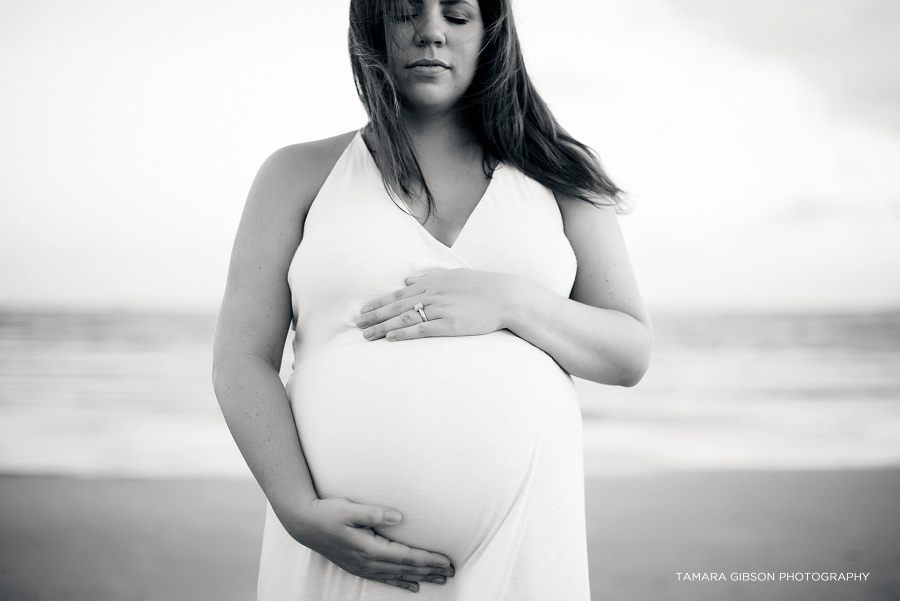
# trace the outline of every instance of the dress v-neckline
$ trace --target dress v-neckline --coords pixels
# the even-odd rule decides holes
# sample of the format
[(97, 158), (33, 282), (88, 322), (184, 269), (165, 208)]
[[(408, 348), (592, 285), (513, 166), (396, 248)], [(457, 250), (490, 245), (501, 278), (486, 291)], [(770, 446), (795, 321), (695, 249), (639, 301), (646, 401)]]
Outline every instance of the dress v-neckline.
[[(441, 241), (429, 231), (424, 226), (413, 213), (405, 201), (397, 194), (396, 199), (400, 203), (398, 206), (415, 222), (415, 226), (428, 238), (445, 249), (446, 249), (454, 252), (460, 240), (468, 229), (473, 219), (492, 192), (498, 171), (502, 171), (503, 163), (498, 163), (494, 169), (487, 186), (483, 194), (470, 213), (456, 237), (450, 245), (448, 245)], [(369, 159), (378, 172), (377, 164), (362, 136), (362, 129), (357, 135)], [(396, 201), (392, 197), (391, 199), (396, 206)], [(394, 196), (388, 192), (388, 196)]]
[(413, 218), (417, 227), (428, 237), (441, 246), (454, 252), (460, 240), (468, 229), (473, 219), (485, 203), (491, 193), (497, 171), (497, 169), (495, 169), (483, 194), (472, 210), (461, 228), (452, 243), (448, 245), (441, 241), (424, 226), (412, 212), (404, 200), (398, 197), (408, 215)]

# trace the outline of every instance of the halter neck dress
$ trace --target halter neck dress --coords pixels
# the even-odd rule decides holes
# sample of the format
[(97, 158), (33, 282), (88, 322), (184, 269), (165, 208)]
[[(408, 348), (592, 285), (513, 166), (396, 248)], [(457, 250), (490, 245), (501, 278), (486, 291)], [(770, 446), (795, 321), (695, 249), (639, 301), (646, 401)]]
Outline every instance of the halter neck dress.
[[(319, 496), (396, 508), (404, 517), (399, 525), (378, 530), (388, 539), (449, 555), (457, 572), (445, 585), (422, 583), (416, 599), (450, 601), (589, 600), (580, 413), (571, 377), (546, 353), (504, 329), (484, 336), (430, 338), (399, 342), (367, 341), (354, 323), (364, 303), (404, 287), (405, 278), (437, 269), (467, 268), (516, 274), (568, 298), (577, 266), (553, 193), (508, 164), (501, 164), (454, 244), (449, 247), (438, 241), (386, 191), (380, 173), (361, 135), (357, 133), (334, 167), (309, 210), (302, 239), (288, 271), (295, 330), (293, 372), (286, 385), (301, 443)], [(353, 576), (297, 542), (283, 528), (270, 506), (267, 511), (258, 587), (259, 601), (388, 601), (413, 599), (409, 591)]]

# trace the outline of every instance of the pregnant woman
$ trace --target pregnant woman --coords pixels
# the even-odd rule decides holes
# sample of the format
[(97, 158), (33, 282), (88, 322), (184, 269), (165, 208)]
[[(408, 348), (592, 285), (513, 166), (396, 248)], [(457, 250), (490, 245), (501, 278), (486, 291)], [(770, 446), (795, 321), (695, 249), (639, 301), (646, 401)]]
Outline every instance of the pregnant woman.
[[(232, 434), (269, 501), (258, 584), (260, 600), (394, 600), (416, 593), (434, 600), (589, 600), (580, 416), (570, 374), (606, 384), (634, 385), (650, 361), (651, 332), (617, 224), (618, 192), (591, 152), (560, 128), (525, 73), (508, 0), (352, 0), (350, 10), (350, 53), (357, 87), (370, 120), (363, 130), (278, 150), (264, 163), (251, 189), (237, 235), (215, 341), (214, 387)], [(278, 377), (284, 338), (293, 324), (294, 369), (285, 388)]]

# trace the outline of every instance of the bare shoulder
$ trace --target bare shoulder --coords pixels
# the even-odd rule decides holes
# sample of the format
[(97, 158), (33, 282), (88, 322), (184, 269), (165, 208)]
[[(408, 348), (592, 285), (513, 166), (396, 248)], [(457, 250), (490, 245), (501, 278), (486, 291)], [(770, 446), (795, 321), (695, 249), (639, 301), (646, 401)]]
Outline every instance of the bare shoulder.
[(614, 206), (599, 206), (580, 199), (553, 192), (564, 220), (575, 220), (589, 216), (595, 218), (616, 220), (616, 211)]
[(252, 299), (251, 305), (259, 307), (263, 302), (272, 303), (274, 298), (289, 301), (285, 278), (293, 255), (301, 242), (306, 215), (319, 190), (355, 133), (351, 132), (330, 139), (285, 147), (272, 154), (262, 165), (250, 189), (235, 239), (225, 300), (239, 297)]
[(310, 142), (295, 144), (281, 148), (270, 155), (260, 168), (251, 188), (247, 203), (247, 210), (259, 209), (265, 212), (276, 212), (283, 216), (292, 215), (303, 218), (336, 163), (357, 132), (351, 131), (331, 138)]
[(557, 199), (563, 219), (564, 231), (575, 253), (578, 266), (575, 283), (571, 295), (571, 299), (593, 306), (621, 311), (644, 323), (649, 323), (640, 295), (628, 255), (615, 208), (611, 206), (598, 206), (580, 199), (567, 197), (557, 194)]
[(566, 235), (573, 246), (585, 247), (597, 244), (601, 238), (610, 236), (620, 237), (618, 217), (614, 206), (599, 206), (578, 198), (555, 194), (562, 218)]

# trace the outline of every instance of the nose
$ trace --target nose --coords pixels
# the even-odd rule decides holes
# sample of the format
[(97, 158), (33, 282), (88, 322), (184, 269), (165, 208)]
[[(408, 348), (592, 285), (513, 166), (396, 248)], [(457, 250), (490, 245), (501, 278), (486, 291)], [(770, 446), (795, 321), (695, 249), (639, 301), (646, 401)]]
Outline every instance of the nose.
[(435, 11), (427, 11), (417, 20), (415, 38), (416, 45), (422, 47), (432, 45), (441, 46), (447, 41), (442, 26), (442, 19), (440, 14), (434, 14)]

